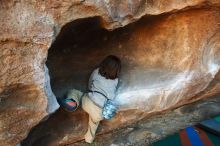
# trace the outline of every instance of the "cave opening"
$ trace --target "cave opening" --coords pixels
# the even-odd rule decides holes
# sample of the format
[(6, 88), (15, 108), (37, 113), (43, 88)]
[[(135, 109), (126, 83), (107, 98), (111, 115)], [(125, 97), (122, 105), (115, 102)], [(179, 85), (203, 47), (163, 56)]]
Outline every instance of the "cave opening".
[(107, 43), (113, 45), (112, 42), (116, 42), (118, 36), (111, 37), (113, 34), (101, 27), (100, 21), (98, 17), (93, 17), (91, 18), (79, 19), (75, 21), (69, 23), (64, 26), (54, 42), (49, 50), (48, 55), (47, 61), (46, 63), (49, 69), (49, 73), (51, 80), (51, 87), (56, 97), (60, 97), (64, 95), (66, 91), (72, 88), (79, 89), (77, 90), (85, 91), (87, 87), (87, 83), (89, 76), (93, 69), (95, 69), (102, 59), (106, 56), (112, 54), (118, 54), (115, 51), (106, 47)]

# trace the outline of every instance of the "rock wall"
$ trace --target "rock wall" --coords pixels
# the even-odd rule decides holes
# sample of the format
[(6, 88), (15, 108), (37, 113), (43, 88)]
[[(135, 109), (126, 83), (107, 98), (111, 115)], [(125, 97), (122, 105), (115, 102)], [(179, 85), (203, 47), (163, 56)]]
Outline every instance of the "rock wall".
[[(45, 64), (47, 57), (48, 49), (60, 30), (65, 24), (78, 19), (92, 17), (97, 17), (100, 21), (100, 26), (109, 30), (124, 26), (139, 19), (143, 16), (153, 15), (157, 15), (168, 12), (175, 13), (156, 19), (153, 23), (146, 24), (147, 18), (141, 24), (131, 24), (127, 29), (129, 33), (126, 40), (121, 35), (121, 41), (125, 46), (106, 46), (113, 52), (122, 51), (118, 55), (123, 58), (124, 66), (124, 70), (122, 73), (122, 83), (118, 95), (118, 99), (122, 106), (123, 113), (119, 114), (117, 118), (111, 122), (104, 123), (104, 125), (111, 125), (113, 121), (117, 126), (129, 123), (152, 113), (164, 110), (193, 101), (192, 97), (205, 89), (214, 78), (219, 69), (219, 8), (220, 2), (216, 0), (207, 1), (203, 0), (179, 1), (164, 1), (160, 0), (154, 1), (110, 1), (84, 1), (80, 0), (68, 1), (27, 1), (23, 0), (19, 1), (10, 0), (8, 1), (0, 1), (0, 70), (0, 145), (15, 145), (25, 138), (32, 127), (33, 127), (49, 114), (52, 113), (59, 107), (53, 94), (50, 87), (48, 72)], [(73, 141), (79, 138), (83, 132), (83, 129), (81, 134), (75, 135), (69, 139), (60, 142), (65, 143), (69, 140)], [(128, 114), (131, 109), (140, 118), (137, 118)], [(105, 131), (115, 128), (110, 126), (108, 127), (103, 126)], [(134, 99), (134, 104), (130, 105), (130, 99)], [(185, 12), (179, 12), (177, 11), (185, 8)], [(127, 47), (130, 52), (123, 52)], [(77, 117), (86, 117), (84, 115)]]
[[(218, 72), (219, 68), (219, 30), (218, 23), (220, 19), (218, 11), (203, 8), (163, 15), (156, 17), (144, 17), (137, 22), (111, 32), (101, 29), (95, 17), (93, 18), (74, 22), (65, 27), (52, 46), (49, 51), (48, 61), (54, 93), (59, 97), (69, 89), (73, 88), (84, 89), (87, 83), (87, 78), (96, 65), (108, 54), (115, 54), (121, 58), (123, 66), (122, 70), (120, 87), (116, 98), (121, 105), (121, 112), (111, 121), (103, 121), (98, 134), (102, 134), (114, 129), (128, 125), (141, 119), (179, 106), (194, 101), (210, 96), (219, 92)], [(58, 110), (54, 115), (45, 122), (34, 128), (29, 137), (24, 142), (25, 145), (39, 145), (43, 144), (50, 145), (63, 145), (81, 140), (87, 129), (87, 116), (80, 110), (74, 113), (67, 113), (62, 110)], [(193, 96), (202, 91), (201, 95)], [(59, 129), (55, 128), (59, 122)], [(73, 126), (77, 123), (78, 126)]]

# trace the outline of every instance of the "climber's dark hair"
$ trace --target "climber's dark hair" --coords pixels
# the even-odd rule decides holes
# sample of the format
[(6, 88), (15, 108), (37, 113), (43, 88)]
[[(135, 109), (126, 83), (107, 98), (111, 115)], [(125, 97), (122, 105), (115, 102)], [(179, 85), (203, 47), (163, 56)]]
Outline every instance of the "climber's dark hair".
[(121, 62), (119, 58), (113, 55), (110, 55), (108, 56), (103, 60), (99, 66), (99, 74), (101, 75), (107, 79), (113, 79), (118, 78), (119, 73), (121, 69)]

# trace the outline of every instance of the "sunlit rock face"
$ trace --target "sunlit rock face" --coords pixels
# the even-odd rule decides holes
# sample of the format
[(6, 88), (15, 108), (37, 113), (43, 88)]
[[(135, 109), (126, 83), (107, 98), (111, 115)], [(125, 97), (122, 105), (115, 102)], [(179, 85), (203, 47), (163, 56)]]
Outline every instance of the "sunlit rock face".
[[(82, 18), (94, 17), (98, 23), (93, 30), (85, 29), (93, 32), (82, 32), (91, 35), (85, 38), (88, 42), (81, 42), (85, 47), (84, 51), (77, 46), (71, 48), (75, 51), (75, 55), (66, 55), (72, 58), (77, 57), (78, 52), (79, 67), (82, 71), (79, 76), (82, 80), (74, 80), (73, 84), (71, 81), (76, 78), (77, 72), (71, 68), (72, 73), (70, 80), (66, 86), (85, 90), (86, 80), (94, 67), (102, 60), (105, 55), (112, 54), (118, 55), (122, 59), (123, 67), (120, 86), (117, 98), (123, 111), (113, 121), (104, 123), (101, 132), (111, 130), (122, 125), (135, 121), (152, 113), (162, 111), (183, 104), (193, 101), (193, 96), (204, 90), (213, 79), (219, 68), (219, 24), (219, 0), (214, 0), (208, 1), (202, 0), (184, 1), (163, 1), (161, 0), (153, 1), (104, 1), (18, 1), (9, 0), (0, 2), (0, 70), (0, 145), (14, 145), (18, 143), (27, 136), (29, 130), (45, 117), (49, 114), (54, 112), (59, 106), (53, 93), (51, 90), (47, 67), (45, 65), (47, 58), (48, 50), (58, 34), (61, 28), (66, 24)], [(67, 137), (64, 136), (76, 128), (78, 128), (73, 126), (71, 130), (61, 133), (54, 142), (58, 142), (63, 143), (80, 139), (86, 128), (85, 124), (86, 118), (85, 113), (79, 112), (77, 117), (84, 122), (77, 121), (81, 124), (81, 133), (73, 133)], [(109, 32), (100, 28), (105, 28), (110, 30), (122, 27), (141, 18), (143, 15), (145, 18), (124, 28)], [(55, 85), (66, 85), (53, 78), (54, 93), (58, 96), (65, 91), (63, 90), (59, 95)], [(171, 11), (175, 14), (156, 17), (147, 17), (149, 15), (157, 15)], [(183, 12), (178, 12), (178, 10), (199, 8), (200, 7), (206, 7), (206, 8)], [(74, 122), (74, 116), (67, 115), (66, 122)], [(49, 70), (52, 77), (57, 77), (56, 71), (53, 75), (53, 66)], [(55, 121), (49, 119), (48, 123), (60, 121), (59, 116), (55, 117)], [(57, 114), (65, 117), (65, 115), (58, 111), (55, 115)], [(215, 85), (215, 94), (219, 91)], [(202, 95), (194, 99), (198, 99), (205, 96)], [(96, 40), (96, 44), (90, 40)], [(73, 60), (73, 66), (77, 61)], [(80, 38), (84, 36), (77, 36)]]
[[(150, 25), (142, 24), (135, 29), (127, 39), (125, 49), (130, 48), (126, 59), (129, 63), (126, 71), (123, 72), (122, 79), (122, 85), (119, 90), (117, 98), (122, 105), (122, 109), (140, 109), (150, 113), (151, 111), (163, 110), (182, 102), (187, 102), (187, 99), (205, 89), (213, 78), (219, 69), (220, 62), (219, 58), (220, 52), (220, 37), (218, 25), (219, 19), (219, 15), (205, 10), (200, 11), (196, 10), (184, 13), (180, 13), (160, 18), (157, 21)], [(211, 18), (205, 24), (203, 16)]]

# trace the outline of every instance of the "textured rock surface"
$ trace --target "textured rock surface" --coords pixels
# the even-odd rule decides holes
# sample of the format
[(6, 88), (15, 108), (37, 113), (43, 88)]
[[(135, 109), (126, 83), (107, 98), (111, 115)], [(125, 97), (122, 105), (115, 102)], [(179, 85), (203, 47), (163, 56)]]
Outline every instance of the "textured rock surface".
[[(108, 122), (104, 121), (99, 131), (100, 134), (116, 128), (124, 126), (156, 113), (172, 108), (206, 97), (208, 97), (219, 92), (219, 74), (216, 74), (219, 68), (219, 33), (219, 28), (218, 24), (220, 20), (218, 11), (207, 9), (196, 9), (178, 13), (144, 18), (137, 22), (127, 26), (124, 28), (109, 32), (100, 28), (97, 19), (91, 18), (71, 23), (66, 26), (49, 52), (48, 64), (51, 74), (52, 85), (54, 92), (57, 96), (61, 96), (68, 89), (74, 88), (85, 89), (88, 77), (93, 68), (102, 60), (105, 55), (112, 54), (116, 54), (122, 59), (123, 67), (121, 77), (122, 81), (118, 93), (118, 99), (121, 104), (121, 111), (114, 120)], [(25, 142), (26, 145), (38, 145), (42, 144), (49, 145), (54, 145), (72, 143), (82, 139), (87, 127), (85, 114), (80, 111), (77, 113), (69, 113), (59, 110), (50, 118), (45, 122), (36, 127)], [(208, 86), (207, 90), (196, 96), (195, 95), (203, 90)], [(149, 134), (145, 131), (140, 131), (144, 136)], [(65, 117), (63, 121), (58, 120), (63, 116)], [(135, 132), (130, 139), (135, 139)], [(57, 130), (58, 123), (62, 126)], [(78, 126), (75, 127), (76, 122)]]
[[(217, 8), (220, 4), (219, 0), (207, 0), (177, 1), (166, 1), (161, 0), (153, 1), (110, 1), (84, 1), (80, 0), (70, 1), (33, 1), (19, 1), (10, 0), (6, 1), (0, 1), (0, 70), (0, 124), (0, 145), (14, 145), (25, 138), (30, 128), (34, 126), (47, 115), (55, 111), (59, 107), (50, 88), (49, 79), (45, 63), (48, 49), (58, 33), (61, 27), (68, 23), (77, 19), (97, 16), (101, 23), (101, 26), (110, 29), (120, 27), (138, 19), (145, 15), (158, 15), (162, 13), (197, 7), (208, 7), (208, 9), (175, 15), (164, 17), (153, 23), (159, 27), (148, 24), (145, 29), (137, 29), (133, 33), (131, 24), (129, 35), (133, 36), (133, 40), (127, 43), (135, 48), (128, 53), (137, 60), (130, 60), (132, 57), (126, 57), (126, 51), (123, 55), (124, 62), (128, 61), (134, 64), (128, 64), (127, 69), (122, 77), (123, 83), (119, 92), (121, 99), (125, 98), (132, 99), (133, 93), (126, 94), (131, 87), (140, 93), (137, 99), (143, 99), (147, 101), (144, 105), (137, 106), (137, 104), (144, 101), (135, 101), (134, 106), (129, 106), (125, 103), (121, 103), (124, 110), (138, 108), (138, 112), (145, 111), (146, 115), (154, 111), (164, 110), (178, 104), (183, 104), (187, 102), (192, 101), (191, 97), (205, 88), (213, 78), (219, 66), (218, 54), (219, 34), (218, 35), (219, 11)], [(146, 82), (152, 74), (157, 74), (162, 78), (157, 81), (165, 80), (169, 82), (157, 89), (164, 92), (156, 92), (158, 95), (148, 94), (150, 90), (139, 91), (140, 87), (151, 88), (151, 85), (158, 85), (156, 82), (157, 76), (152, 79), (153, 84), (145, 84), (145, 80), (140, 84), (136, 84), (136, 78), (132, 78), (132, 74), (137, 74), (137, 76), (146, 75)], [(136, 117), (131, 117), (124, 112), (116, 122), (121, 123), (133, 121)], [(140, 97), (152, 97), (148, 99), (156, 99), (152, 96), (158, 97), (158, 102), (165, 103), (159, 107), (154, 104), (151, 104), (155, 101)], [(142, 58), (140, 57), (146, 49), (145, 44), (148, 43), (149, 52)], [(179, 90), (171, 90), (184, 80), (183, 86), (178, 86)], [(147, 37), (153, 38), (150, 40), (135, 40)], [(133, 65), (138, 65), (135, 69), (128, 68)], [(156, 65), (163, 71), (157, 70)], [(175, 56), (169, 55), (172, 51)], [(142, 35), (143, 33), (144, 37), (134, 37)], [(170, 30), (170, 25), (175, 28)], [(188, 35), (190, 31), (194, 35)], [(142, 113), (140, 117), (146, 116)], [(138, 70), (139, 67), (145, 70)], [(154, 93), (155, 89), (149, 93)], [(174, 33), (179, 36), (173, 36)], [(117, 48), (111, 51), (117, 51)], [(166, 93), (170, 91), (176, 91), (174, 92)], [(159, 39), (161, 43), (157, 43)], [(177, 96), (180, 98), (172, 98)], [(110, 44), (108, 47), (111, 50)]]

